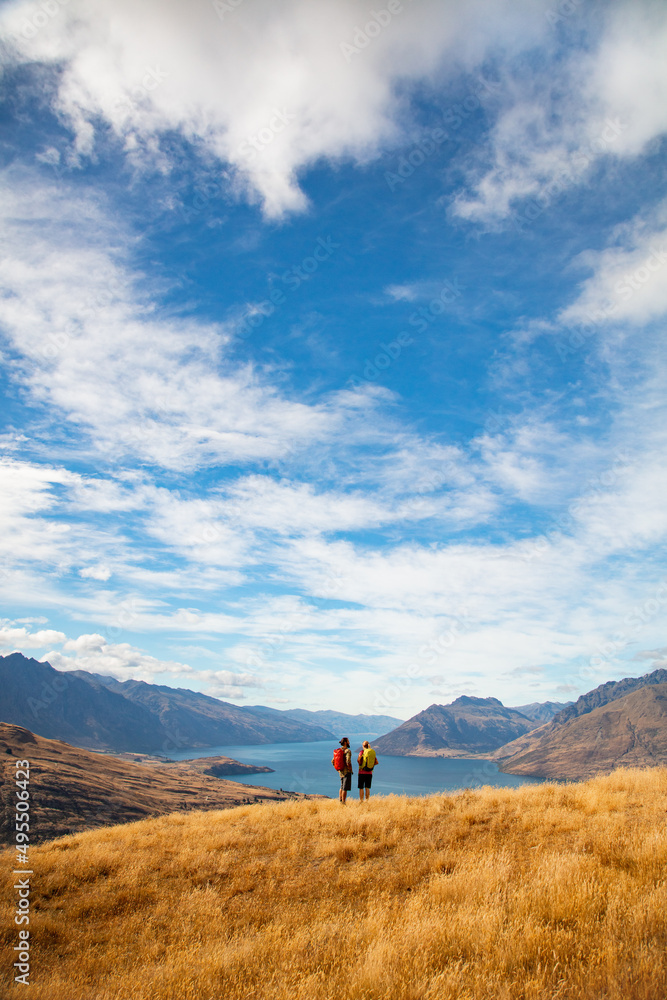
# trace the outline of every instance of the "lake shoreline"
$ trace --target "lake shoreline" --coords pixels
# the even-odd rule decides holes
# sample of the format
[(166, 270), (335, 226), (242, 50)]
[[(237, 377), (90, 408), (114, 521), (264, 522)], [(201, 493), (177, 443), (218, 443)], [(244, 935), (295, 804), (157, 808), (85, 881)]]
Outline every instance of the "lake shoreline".
[[(372, 795), (396, 795), (421, 796), (487, 785), (499, 787), (516, 787), (527, 784), (541, 783), (541, 779), (502, 773), (497, 763), (486, 756), (416, 755), (379, 755), (378, 764), (373, 774)], [(310, 743), (238, 745), (172, 752), (172, 760), (183, 762), (223, 756), (253, 767), (260, 765), (269, 766), (273, 772), (262, 777), (263, 786), (277, 790), (337, 797), (341, 779), (331, 763), (335, 742), (328, 740)], [(349, 798), (358, 797), (356, 751), (353, 755), (353, 775)], [(242, 784), (251, 781), (249, 770), (246, 775), (237, 774), (233, 777)], [(348, 734), (352, 743), (361, 742), (363, 734)]]

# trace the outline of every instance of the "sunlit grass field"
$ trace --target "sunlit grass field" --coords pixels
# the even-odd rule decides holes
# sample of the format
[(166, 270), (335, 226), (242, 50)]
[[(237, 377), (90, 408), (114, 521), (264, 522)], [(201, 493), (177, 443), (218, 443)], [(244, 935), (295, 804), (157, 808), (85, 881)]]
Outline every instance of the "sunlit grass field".
[[(367, 803), (317, 800), (241, 807), (219, 812), (179, 814), (72, 836), (33, 849), (31, 1000), (230, 1000), (256, 998), (287, 1000), (535, 1000), (543, 998), (590, 1000), (664, 1000), (667, 994), (667, 768), (642, 771), (623, 770), (580, 784), (492, 788), (420, 798), (373, 798)], [(25, 997), (25, 986), (10, 985), (17, 930), (7, 905), (2, 926), (2, 997)], [(3, 856), (6, 873), (14, 867), (12, 852)]]

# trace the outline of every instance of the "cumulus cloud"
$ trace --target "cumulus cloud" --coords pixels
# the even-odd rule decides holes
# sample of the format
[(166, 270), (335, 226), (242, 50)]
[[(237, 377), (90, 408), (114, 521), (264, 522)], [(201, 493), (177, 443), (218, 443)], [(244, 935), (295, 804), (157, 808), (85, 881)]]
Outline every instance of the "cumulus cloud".
[(590, 277), (584, 281), (576, 300), (562, 312), (559, 318), (563, 324), (620, 324), (643, 325), (667, 312), (667, 203), (664, 202), (647, 217), (639, 217), (618, 227), (611, 235), (608, 247), (600, 251), (587, 251), (579, 256), (575, 264), (592, 272)]
[(26, 649), (39, 649), (52, 644), (64, 642), (66, 638), (65, 634), (55, 630), (45, 629), (30, 633), (25, 627), (17, 627), (3, 623), (0, 627), (0, 648), (13, 651), (22, 651)]
[[(82, 634), (75, 639), (64, 641), (63, 652), (52, 650), (41, 659), (62, 671), (81, 670), (111, 676), (121, 681), (135, 679), (151, 683), (169, 678), (171, 686), (180, 686), (195, 681), (198, 686), (203, 682), (208, 692), (216, 696), (245, 697), (244, 688), (260, 686), (259, 678), (251, 674), (232, 671), (226, 669), (197, 671), (187, 664), (171, 660), (163, 660), (147, 654), (128, 643), (112, 643), (99, 633)], [(67, 638), (59, 633), (50, 633), (60, 636), (59, 642)]]
[[(379, 410), (391, 395), (378, 389), (342, 392), (305, 404), (255, 368), (232, 361), (237, 312), (215, 324), (164, 316), (144, 277), (132, 270), (136, 236), (124, 228), (103, 198), (75, 186), (68, 172), (96, 157), (111, 133), (136, 171), (172, 170), (172, 154), (161, 137), (179, 131), (224, 190), (258, 201), (271, 219), (305, 208), (301, 174), (318, 160), (365, 162), (414, 134), (409, 93), (457, 74), (457, 86), (502, 50), (502, 83), (489, 103), (490, 140), (464, 152), (467, 187), (454, 206), (460, 217), (487, 225), (505, 217), (530, 198), (539, 208), (585, 176), (602, 158), (637, 157), (665, 129), (665, 12), (659, 5), (615, 2), (589, 14), (604, 26), (577, 59), (546, 61), (547, 74), (533, 71), (554, 41), (543, 2), (421, 0), (382, 26), (370, 3), (347, 0), (246, 0), (220, 19), (213, 4), (71, 0), (37, 27), (33, 4), (20, 0), (0, 11), (16, 62), (48, 65), (46, 98), (74, 137), (71, 145), (49, 137), (37, 160), (61, 173), (58, 186), (38, 172), (7, 170), (0, 207), (5, 229), (0, 278), (11, 375), (58, 427), (59, 455), (69, 454), (62, 426), (78, 436), (69, 455), (109, 462), (114, 474), (85, 475), (33, 462), (4, 461), (0, 492), (1, 582), (7, 598), (68, 609), (89, 627), (229, 646), (221, 670), (202, 671), (90, 631), (47, 655), (57, 667), (188, 684), (201, 681), (223, 697), (240, 697), (252, 686), (303, 691), (316, 677), (333, 705), (348, 684), (371, 704), (380, 678), (400, 678), (413, 661), (420, 668), (410, 683), (457, 691), (458, 677), (484, 695), (504, 672), (556, 667), (590, 657), (631, 609), (652, 571), (645, 554), (665, 541), (663, 437), (646, 426), (667, 426), (658, 386), (645, 381), (619, 402), (614, 424), (592, 444), (557, 429), (537, 411), (455, 446), (423, 439)], [(657, 262), (664, 253), (665, 206), (617, 229), (606, 247), (580, 256), (576, 264), (589, 270), (574, 302), (544, 330), (582, 321), (596, 311), (636, 327), (663, 314), (667, 302)], [(12, 622), (4, 628), (9, 648), (58, 647), (65, 635)], [(598, 469), (616, 445), (634, 456), (623, 473), (589, 490), (580, 471)], [(410, 303), (435, 292), (431, 281), (400, 281), (385, 288), (387, 300)], [(232, 466), (220, 479), (189, 483), (195, 469)], [(521, 521), (527, 505), (540, 506), (542, 536)], [(460, 534), (497, 514), (492, 533)], [(645, 640), (659, 646), (659, 622), (647, 621)], [(237, 314), (252, 314), (259, 305), (240, 302)], [(19, 447), (15, 436), (3, 436), (10, 454)], [(580, 28), (584, 38), (591, 22), (582, 10)], [(141, 462), (142, 471), (116, 471)]]
[(638, 156), (667, 130), (667, 66), (663, 57), (667, 40), (667, 10), (664, 5), (621, 1), (608, 4), (589, 21), (585, 4), (572, 16), (573, 28), (589, 33), (590, 47), (588, 54), (577, 49), (561, 63), (553, 63), (547, 75), (507, 65), (502, 90), (504, 102), (478, 166), (469, 170), (469, 187), (454, 200), (454, 214), (469, 220), (494, 225), (512, 215), (519, 230), (524, 228), (567, 189), (580, 183), (603, 158), (623, 159)]
[(79, 572), (79, 574), (82, 578), (93, 579), (104, 582), (108, 580), (112, 574), (111, 568), (104, 564), (98, 564), (93, 566), (82, 568)]
[[(184, 5), (176, 0), (144, 0), (139, 11), (133, 0), (104, 0), (92, 7), (83, 0), (71, 0), (35, 31), (33, 4), (24, 0), (4, 9), (1, 23), (5, 37), (12, 41), (15, 59), (27, 62), (37, 61), (61, 68), (52, 104), (74, 134), (74, 145), (64, 156), (73, 162), (94, 154), (99, 125), (110, 127), (135, 165), (169, 170), (169, 159), (159, 142), (161, 134), (176, 130), (197, 145), (218, 167), (220, 178), (261, 199), (267, 216), (303, 209), (307, 201), (299, 185), (299, 171), (320, 159), (365, 161), (409, 131), (399, 87), (431, 81), (445, 67), (473, 71), (494, 48), (515, 51), (535, 43), (549, 29), (544, 18), (547, 0), (472, 0), (464, 5), (453, 0), (406, 1), (393, 16), (366, 0), (291, 0), (277, 5), (270, 0), (247, 0), (219, 18), (213, 4)], [(41, 155), (50, 162), (61, 157), (52, 146)]]

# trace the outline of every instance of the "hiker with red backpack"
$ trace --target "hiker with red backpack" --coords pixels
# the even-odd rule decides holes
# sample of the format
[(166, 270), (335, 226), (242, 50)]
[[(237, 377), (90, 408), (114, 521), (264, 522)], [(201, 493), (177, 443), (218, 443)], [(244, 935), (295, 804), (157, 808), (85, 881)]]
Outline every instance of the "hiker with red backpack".
[(369, 800), (373, 769), (378, 763), (377, 756), (373, 748), (371, 748), (368, 741), (364, 741), (362, 745), (362, 749), (358, 756), (358, 763), (359, 767), (358, 776), (358, 785), (360, 802), (364, 800), (364, 788), (365, 790), (365, 799)]
[(341, 785), (340, 783), (339, 799), (342, 805), (346, 803), (347, 792), (351, 790), (351, 780), (353, 772), (352, 767), (352, 757), (349, 739), (344, 736), (340, 741), (340, 747), (335, 749), (332, 760), (333, 765), (339, 773)]

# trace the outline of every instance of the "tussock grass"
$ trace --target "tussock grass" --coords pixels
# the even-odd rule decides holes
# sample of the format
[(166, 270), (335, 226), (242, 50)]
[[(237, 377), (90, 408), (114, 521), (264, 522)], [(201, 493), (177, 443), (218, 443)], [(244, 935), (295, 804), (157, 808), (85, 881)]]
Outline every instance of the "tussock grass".
[[(364, 804), (321, 800), (241, 807), (218, 812), (178, 814), (64, 838), (33, 849), (32, 1000), (248, 1000), (544, 1000), (662, 1000), (667, 994), (667, 768), (642, 771), (623, 770), (577, 785), (533, 785), (511, 790), (490, 788), (425, 798), (377, 797)], [(16, 930), (6, 909), (2, 927), (2, 978), (9, 981)], [(3, 992), (9, 998), (24, 996), (18, 984)], [(12, 855), (5, 853), (6, 871), (14, 866)]]

